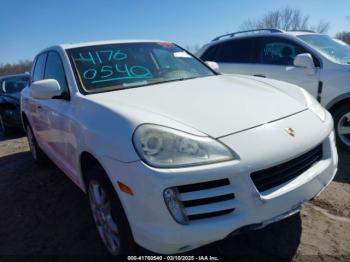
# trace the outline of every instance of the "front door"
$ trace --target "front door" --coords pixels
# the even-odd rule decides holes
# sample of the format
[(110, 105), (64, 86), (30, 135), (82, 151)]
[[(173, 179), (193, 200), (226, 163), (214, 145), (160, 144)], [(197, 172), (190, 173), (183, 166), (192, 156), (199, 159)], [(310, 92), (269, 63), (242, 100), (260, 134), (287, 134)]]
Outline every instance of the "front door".
[(320, 66), (318, 60), (314, 57), (315, 69), (312, 70), (294, 66), (293, 62), (296, 55), (303, 53), (308, 53), (308, 51), (298, 44), (290, 40), (284, 38), (271, 36), (271, 37), (260, 38), (256, 46), (257, 49), (258, 63), (253, 66), (251, 74), (287, 82), (297, 85), (305, 89), (314, 96), (317, 97), (319, 84)]
[(45, 71), (44, 79), (54, 79), (58, 81), (63, 92), (61, 96), (43, 101), (42, 106), (48, 120), (48, 130), (49, 128), (47, 143), (52, 157), (66, 173), (68, 175), (76, 182), (77, 177), (76, 170), (77, 170), (75, 157), (77, 154), (77, 139), (75, 127), (75, 122), (72, 117), (74, 109), (70, 100), (70, 94), (62, 61), (59, 54), (54, 51), (50, 51), (48, 54)]

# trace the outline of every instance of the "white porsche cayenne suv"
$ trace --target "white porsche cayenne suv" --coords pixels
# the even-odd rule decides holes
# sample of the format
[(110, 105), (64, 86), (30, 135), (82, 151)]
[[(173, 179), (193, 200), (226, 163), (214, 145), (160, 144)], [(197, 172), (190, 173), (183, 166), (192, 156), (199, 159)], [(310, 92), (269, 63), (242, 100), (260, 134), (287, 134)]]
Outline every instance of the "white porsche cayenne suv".
[(332, 180), (336, 172), (338, 159), (334, 138), (332, 117), (310, 94), (296, 86), (282, 82), (251, 77), (221, 75), (173, 43), (161, 41), (109, 41), (53, 46), (36, 55), (29, 86), (22, 91), (21, 106), (23, 120), (33, 158), (41, 164), (47, 155), (80, 189), (87, 193), (96, 227), (103, 242), (111, 254), (133, 254), (136, 243), (151, 251), (164, 254), (181, 253), (226, 237), (243, 229), (257, 229), (298, 212), (304, 202), (316, 197)]

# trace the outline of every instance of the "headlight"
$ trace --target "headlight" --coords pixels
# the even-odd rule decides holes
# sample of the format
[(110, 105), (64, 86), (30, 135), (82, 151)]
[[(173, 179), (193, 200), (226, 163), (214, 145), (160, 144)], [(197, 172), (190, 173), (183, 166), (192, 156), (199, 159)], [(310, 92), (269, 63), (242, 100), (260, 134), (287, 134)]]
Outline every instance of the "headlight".
[(304, 95), (307, 105), (311, 111), (312, 111), (323, 121), (325, 121), (326, 115), (325, 109), (324, 109), (316, 99), (305, 90), (301, 88), (301, 90)]
[(151, 166), (165, 168), (192, 166), (224, 161), (232, 160), (233, 156), (230, 150), (223, 144), (209, 137), (205, 137), (197, 136), (169, 128), (161, 126), (149, 124), (145, 124), (138, 127), (134, 133), (133, 138), (133, 142), (136, 150), (142, 160)]

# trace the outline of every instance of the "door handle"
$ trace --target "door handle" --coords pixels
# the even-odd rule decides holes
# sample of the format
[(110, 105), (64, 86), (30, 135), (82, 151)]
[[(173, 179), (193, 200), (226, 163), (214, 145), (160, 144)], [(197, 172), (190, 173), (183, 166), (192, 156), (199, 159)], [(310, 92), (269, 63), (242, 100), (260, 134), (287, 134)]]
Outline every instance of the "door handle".
[(266, 76), (261, 74), (255, 74), (252, 76), (259, 77), (266, 78)]

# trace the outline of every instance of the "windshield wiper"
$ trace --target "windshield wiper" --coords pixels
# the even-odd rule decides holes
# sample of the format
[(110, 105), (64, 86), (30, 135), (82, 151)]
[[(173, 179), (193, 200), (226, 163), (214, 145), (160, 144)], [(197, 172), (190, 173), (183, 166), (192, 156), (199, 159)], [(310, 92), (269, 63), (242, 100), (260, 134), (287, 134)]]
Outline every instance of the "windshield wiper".
[(147, 85), (148, 83), (148, 81), (144, 80), (142, 81), (133, 82), (129, 83), (124, 83), (122, 84), (124, 88), (133, 87)]
[(116, 91), (134, 88), (148, 86), (153, 85), (166, 83), (171, 82), (188, 80), (197, 78), (208, 77), (206, 76), (194, 76), (196, 77), (183, 78), (173, 79), (161, 81), (157, 81), (154, 79), (149, 79), (144, 81), (140, 81), (132, 83), (125, 85), (123, 83), (122, 87), (114, 86), (110, 86), (103, 88), (98, 89), (98, 91), (91, 91), (88, 93), (98, 93), (112, 91)]
[(193, 76), (195, 77), (183, 78), (172, 79), (156, 82), (151, 83), (154, 84), (159, 84), (173, 82), (179, 81), (183, 81), (192, 79), (204, 77), (205, 76)]
[(161, 81), (154, 80), (153, 82), (151, 78), (151, 80), (147, 80), (135, 82), (129, 83), (123, 83), (123, 88), (119, 88), (119, 90), (122, 89), (124, 89), (138, 87), (151, 85), (165, 83), (177, 81), (182, 81), (197, 78), (202, 77), (200, 76), (194, 76), (196, 77), (184, 78), (172, 79)]

